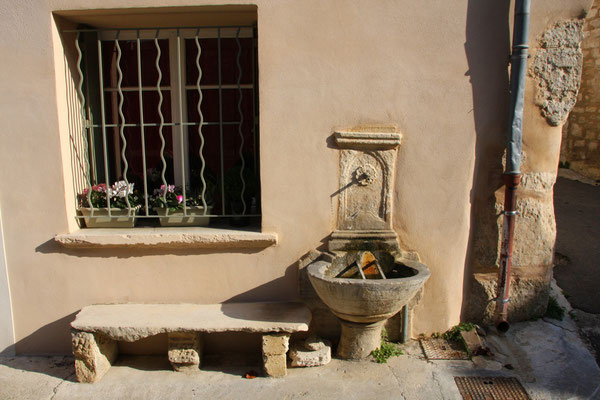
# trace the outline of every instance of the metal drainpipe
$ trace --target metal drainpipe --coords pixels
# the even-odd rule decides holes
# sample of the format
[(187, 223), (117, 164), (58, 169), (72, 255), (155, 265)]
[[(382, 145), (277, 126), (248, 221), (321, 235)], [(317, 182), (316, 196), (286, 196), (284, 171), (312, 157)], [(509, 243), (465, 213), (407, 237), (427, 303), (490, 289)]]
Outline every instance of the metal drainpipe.
[(530, 0), (516, 0), (515, 6), (512, 53), (511, 58), (510, 91), (509, 125), (510, 129), (507, 144), (506, 165), (503, 177), (505, 188), (505, 197), (500, 266), (498, 274), (498, 284), (494, 317), (497, 330), (501, 332), (508, 331), (509, 325), (507, 320), (513, 247), (513, 243), (516, 212), (516, 191), (521, 179), (520, 167), (522, 152), (522, 130), (526, 68), (528, 55), (528, 47)]

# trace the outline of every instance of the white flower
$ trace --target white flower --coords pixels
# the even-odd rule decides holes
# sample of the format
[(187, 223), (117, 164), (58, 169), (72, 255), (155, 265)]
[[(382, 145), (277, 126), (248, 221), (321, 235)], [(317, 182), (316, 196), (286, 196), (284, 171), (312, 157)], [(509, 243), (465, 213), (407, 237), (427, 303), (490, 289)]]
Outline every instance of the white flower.
[(134, 189), (134, 183), (128, 183), (122, 179), (121, 181), (115, 182), (109, 190), (109, 197), (115, 197), (117, 196), (123, 198), (133, 193)]

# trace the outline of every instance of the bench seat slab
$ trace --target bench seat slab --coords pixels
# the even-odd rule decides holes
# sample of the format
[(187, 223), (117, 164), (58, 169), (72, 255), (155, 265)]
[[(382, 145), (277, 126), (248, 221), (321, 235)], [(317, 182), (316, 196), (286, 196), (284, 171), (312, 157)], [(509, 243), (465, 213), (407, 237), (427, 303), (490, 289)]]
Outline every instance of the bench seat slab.
[(188, 304), (112, 304), (87, 306), (82, 309), (71, 324), (73, 328), (81, 331), (101, 333), (115, 340), (131, 342), (158, 334), (172, 332), (201, 332), (208, 333), (225, 332), (288, 333), (307, 331), (311, 318), (311, 312), (301, 303), (225, 303), (208, 305)]

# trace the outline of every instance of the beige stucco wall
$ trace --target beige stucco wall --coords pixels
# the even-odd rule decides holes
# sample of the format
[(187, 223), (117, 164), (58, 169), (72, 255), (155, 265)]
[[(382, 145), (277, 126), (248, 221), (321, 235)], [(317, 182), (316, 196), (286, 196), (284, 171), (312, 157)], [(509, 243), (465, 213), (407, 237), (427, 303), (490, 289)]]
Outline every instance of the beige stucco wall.
[[(17, 353), (68, 352), (70, 344), (68, 323), (83, 305), (107, 302), (221, 302), (227, 300), (271, 300), (296, 298), (297, 288), (296, 260), (320, 243), (334, 229), (339, 151), (328, 146), (328, 138), (336, 127), (372, 123), (397, 123), (405, 138), (399, 150), (394, 198), (394, 226), (404, 247), (418, 252), (433, 273), (415, 315), (415, 332), (441, 331), (459, 322), (470, 239), (472, 199), (489, 188), (476, 184), (499, 159), (487, 160), (503, 147), (507, 89), (506, 63), (509, 46), (509, 6), (495, 0), (417, 2), (405, 0), (255, 1), (258, 7), (260, 83), (261, 166), (263, 231), (278, 233), (278, 245), (257, 251), (159, 250), (65, 250), (53, 241), (53, 236), (73, 229), (66, 157), (64, 87), (60, 44), (51, 12), (59, 10), (124, 7), (121, 1), (48, 0), (6, 0), (0, 7), (1, 94), (0, 161), (0, 203), (2, 207), (8, 272), (10, 278)], [(556, 19), (575, 16), (590, 2), (582, 0), (534, 0), (532, 10), (532, 38)], [(153, 0), (131, 0), (127, 7), (164, 6), (164, 2)], [(215, 4), (219, 1), (170, 1), (171, 6)]]

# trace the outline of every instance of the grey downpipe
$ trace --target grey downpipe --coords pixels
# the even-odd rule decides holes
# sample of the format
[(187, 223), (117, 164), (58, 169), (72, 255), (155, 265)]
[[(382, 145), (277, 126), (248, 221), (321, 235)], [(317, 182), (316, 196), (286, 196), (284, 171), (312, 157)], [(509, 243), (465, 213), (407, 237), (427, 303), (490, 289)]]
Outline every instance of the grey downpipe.
[(503, 177), (505, 188), (505, 199), (504, 204), (500, 267), (498, 273), (498, 283), (494, 319), (497, 330), (504, 333), (509, 330), (508, 315), (508, 308), (513, 249), (513, 244), (516, 214), (516, 191), (521, 179), (520, 169), (522, 154), (522, 133), (526, 69), (527, 67), (530, 5), (530, 0), (516, 0), (515, 7), (511, 62), (510, 85), (509, 129), (507, 142), (506, 165)]
[(405, 305), (402, 310), (402, 318), (403, 316), (402, 325), (402, 332), (401, 342), (403, 343), (407, 343), (408, 339), (408, 315), (409, 311), (408, 309), (408, 305)]

